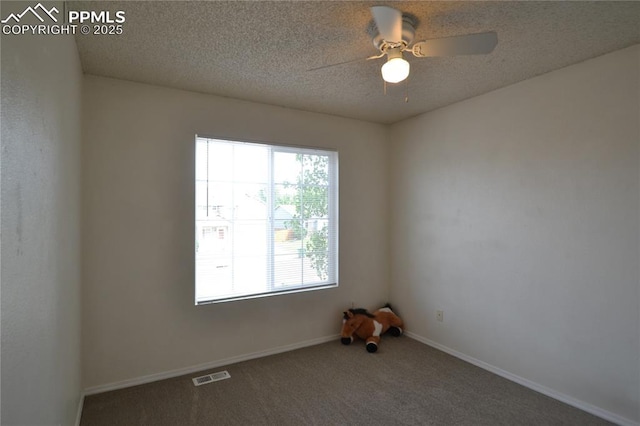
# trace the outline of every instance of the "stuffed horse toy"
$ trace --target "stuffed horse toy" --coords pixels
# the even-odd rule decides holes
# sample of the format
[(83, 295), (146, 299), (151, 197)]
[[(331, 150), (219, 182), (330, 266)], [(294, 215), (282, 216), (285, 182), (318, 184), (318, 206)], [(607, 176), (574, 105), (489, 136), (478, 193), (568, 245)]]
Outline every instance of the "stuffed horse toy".
[(350, 309), (344, 312), (343, 325), (341, 335), (341, 342), (347, 346), (354, 341), (354, 335), (366, 342), (366, 348), (369, 353), (373, 353), (377, 351), (378, 346), (381, 334), (388, 331), (394, 336), (400, 336), (402, 333), (403, 322), (392, 310), (389, 303), (372, 314), (365, 309), (360, 308), (354, 309)]

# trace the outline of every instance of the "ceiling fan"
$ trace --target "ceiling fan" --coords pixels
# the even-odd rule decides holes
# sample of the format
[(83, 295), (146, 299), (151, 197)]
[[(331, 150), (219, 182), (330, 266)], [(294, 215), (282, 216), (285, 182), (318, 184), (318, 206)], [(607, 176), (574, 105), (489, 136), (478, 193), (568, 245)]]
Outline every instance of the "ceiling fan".
[[(381, 53), (365, 59), (369, 60), (382, 58), (387, 55), (387, 61), (382, 65), (381, 70), (383, 80), (388, 83), (399, 83), (408, 77), (410, 70), (410, 64), (404, 57), (404, 52), (410, 52), (417, 58), (480, 54), (487, 54), (493, 51), (497, 43), (497, 34), (493, 32), (488, 32), (434, 39), (417, 42), (410, 46), (414, 38), (417, 20), (411, 16), (391, 7), (385, 6), (373, 6), (371, 10), (375, 26), (370, 27), (374, 45)], [(354, 61), (348, 61), (344, 63), (315, 68), (319, 69)]]

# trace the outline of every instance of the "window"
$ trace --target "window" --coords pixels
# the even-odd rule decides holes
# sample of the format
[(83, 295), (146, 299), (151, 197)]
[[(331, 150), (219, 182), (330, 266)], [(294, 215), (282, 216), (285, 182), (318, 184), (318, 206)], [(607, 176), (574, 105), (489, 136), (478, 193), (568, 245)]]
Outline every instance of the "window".
[(222, 140), (196, 137), (195, 213), (195, 303), (203, 304), (338, 286), (338, 153), (334, 151)]

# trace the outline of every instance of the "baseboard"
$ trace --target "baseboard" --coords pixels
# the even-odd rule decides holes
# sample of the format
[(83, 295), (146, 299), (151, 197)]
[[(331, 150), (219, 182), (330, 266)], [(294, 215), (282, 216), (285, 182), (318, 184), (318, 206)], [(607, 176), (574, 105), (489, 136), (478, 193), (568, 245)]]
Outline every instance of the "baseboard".
[(117, 382), (86, 388), (84, 392), (86, 396), (130, 387), (184, 375), (220, 367), (262, 357), (290, 351), (320, 344), (339, 339), (339, 334), (308, 340), (294, 344), (282, 346), (261, 351), (228, 358), (206, 363), (169, 371), (149, 375)]
[(622, 426), (640, 426), (640, 423), (634, 421), (572, 397), (511, 373), (440, 344), (411, 332), (404, 332), (406, 336), (456, 357), (497, 375), (572, 406), (606, 420)]
[(81, 419), (84, 401), (84, 394), (80, 394), (80, 399), (78, 403), (77, 413), (76, 417), (75, 426), (80, 426)]

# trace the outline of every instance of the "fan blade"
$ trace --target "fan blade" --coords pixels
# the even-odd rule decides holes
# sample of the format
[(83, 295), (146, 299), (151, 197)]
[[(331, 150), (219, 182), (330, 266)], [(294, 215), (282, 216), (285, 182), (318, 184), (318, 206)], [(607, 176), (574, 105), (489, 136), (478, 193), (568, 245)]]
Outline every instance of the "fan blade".
[(342, 62), (330, 64), (306, 70), (309, 71), (314, 71), (328, 68), (336, 66), (357, 62), (366, 60), (363, 58), (357, 58), (359, 59), (354, 59)]
[(483, 54), (491, 53), (497, 44), (497, 34), (493, 32), (482, 33), (436, 39), (428, 40), (415, 43), (410, 50), (417, 57), (436, 57), (462, 55)]
[(383, 39), (388, 42), (398, 42), (402, 41), (402, 14), (399, 10), (385, 6), (375, 6), (370, 9), (379, 32)]
[(330, 64), (306, 70), (308, 71), (314, 71), (328, 68), (336, 66), (343, 65), (356, 62), (372, 60), (373, 59), (378, 59), (384, 56), (385, 54), (386, 53), (382, 53), (378, 55), (374, 55), (363, 59), (363, 58), (354, 59), (342, 62)]

